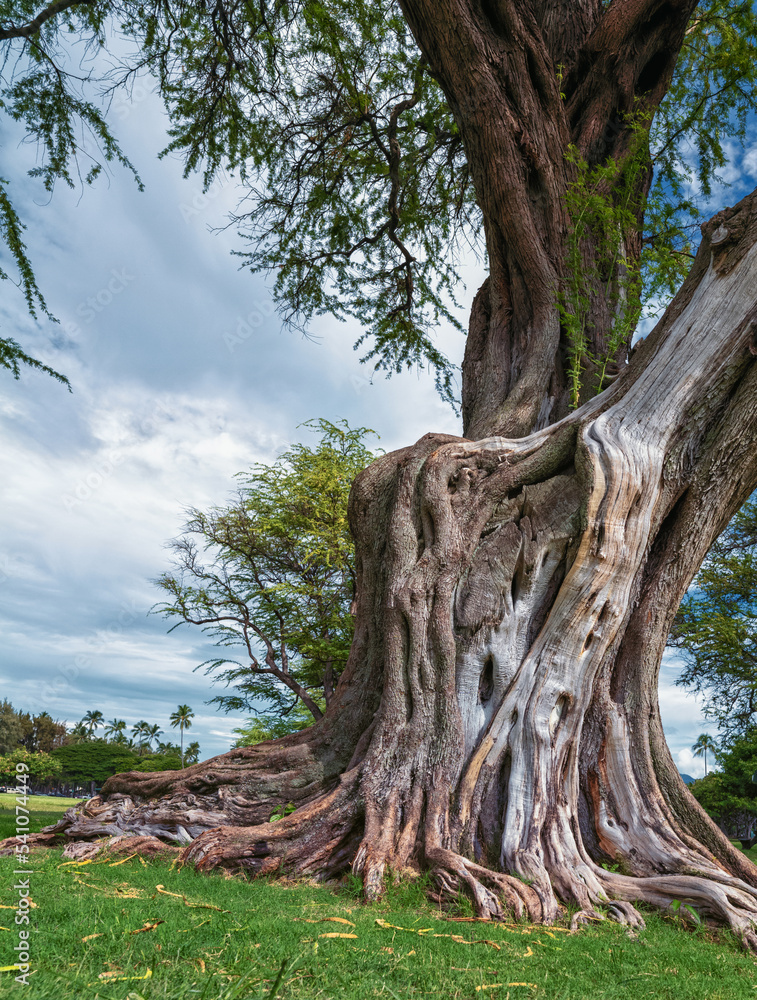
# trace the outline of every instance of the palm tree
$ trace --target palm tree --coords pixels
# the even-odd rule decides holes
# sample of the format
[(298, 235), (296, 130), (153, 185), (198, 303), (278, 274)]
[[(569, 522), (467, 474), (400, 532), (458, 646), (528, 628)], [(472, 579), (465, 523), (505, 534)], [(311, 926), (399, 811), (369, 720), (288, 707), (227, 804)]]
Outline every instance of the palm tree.
[(104, 718), (103, 713), (98, 710), (89, 710), (82, 719), (82, 723), (87, 729), (88, 733), (88, 737), (91, 737), (95, 729), (103, 723)]
[(186, 705), (179, 705), (176, 711), (170, 715), (170, 720), (172, 727), (179, 727), (181, 734), (181, 749), (182, 769), (184, 766), (184, 759), (183, 740), (184, 730), (191, 727), (191, 719), (194, 718), (194, 713), (190, 707)]
[(148, 727), (148, 745), (152, 750), (152, 740), (158, 741), (158, 737), (163, 734), (163, 732), (156, 723)]
[(713, 738), (708, 733), (701, 733), (696, 742), (691, 748), (695, 756), (704, 756), (705, 776), (707, 775), (707, 750), (713, 751), (713, 756), (717, 751), (717, 746)]
[(151, 725), (144, 720), (141, 720), (132, 727), (132, 736), (138, 739), (140, 755), (146, 746), (149, 749), (151, 737)]
[(188, 763), (197, 763), (199, 758), (200, 746), (199, 742), (195, 741), (189, 743), (186, 750), (185, 759)]
[(121, 742), (116, 738), (123, 735), (127, 725), (125, 721), (114, 718), (105, 725), (104, 734), (106, 738), (110, 737), (115, 742)]
[(80, 743), (88, 738), (87, 728), (82, 720), (74, 725), (68, 734), (71, 742), (74, 743)]

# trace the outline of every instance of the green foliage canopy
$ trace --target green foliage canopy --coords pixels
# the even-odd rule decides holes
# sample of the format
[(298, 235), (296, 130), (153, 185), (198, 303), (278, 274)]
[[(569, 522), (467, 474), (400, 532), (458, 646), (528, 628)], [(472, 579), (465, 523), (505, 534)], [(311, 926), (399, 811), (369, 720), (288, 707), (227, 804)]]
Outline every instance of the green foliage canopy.
[(757, 772), (757, 728), (753, 727), (740, 737), (732, 740), (715, 753), (720, 770), (710, 772), (707, 776), (694, 782), (689, 788), (705, 810), (732, 835), (748, 836), (750, 831), (757, 826), (757, 785), (751, 781), (752, 775)]
[[(275, 274), (274, 295), (286, 320), (298, 326), (321, 314), (357, 318), (364, 328), (356, 346), (366, 345), (364, 359), (389, 372), (428, 363), (444, 396), (452, 398), (454, 370), (433, 339), (440, 318), (458, 323), (453, 311), (460, 248), (468, 246), (483, 255), (480, 214), (474, 198), (469, 168), (453, 111), (422, 60), (395, 0), (306, 0), (298, 4), (233, 0), (193, 4), (178, 0), (71, 0), (40, 9), (30, 0), (0, 0), (0, 107), (41, 150), (31, 175), (50, 192), (57, 181), (92, 183), (109, 163), (120, 163), (139, 178), (108, 124), (107, 105), (119, 88), (127, 91), (139, 74), (151, 74), (171, 120), (167, 152), (182, 155), (187, 173), (201, 168), (207, 186), (221, 170), (233, 173), (244, 187), (235, 220), (249, 248), (240, 252), (246, 266)], [(707, 198), (735, 140), (743, 142), (748, 116), (757, 108), (754, 83), (757, 70), (757, 16), (749, 0), (701, 2), (693, 17), (670, 90), (652, 124), (650, 142), (657, 175), (647, 205), (642, 300), (668, 295), (677, 285), (693, 250), (699, 207), (687, 188), (692, 179)], [(13, 204), (8, 180), (0, 180), (0, 228), (30, 313), (49, 315), (23, 240), (24, 225)], [(17, 375), (20, 362), (43, 368), (12, 340), (0, 341), (0, 363)]]
[(715, 543), (682, 603), (673, 624), (669, 644), (680, 651), (685, 667), (676, 682), (703, 696), (703, 714), (715, 722), (727, 738), (748, 732), (757, 720), (757, 497), (753, 497), (737, 514)]
[[(262, 703), (277, 719), (303, 701), (312, 720), (320, 717), (347, 659), (353, 634), (351, 606), (354, 595), (354, 552), (347, 520), (347, 502), (353, 478), (375, 457), (362, 443), (369, 430), (321, 420), (307, 424), (323, 435), (315, 448), (297, 443), (270, 465), (259, 464), (240, 476), (240, 486), (233, 504), (205, 512), (191, 508), (184, 535), (172, 543), (177, 568), (156, 581), (170, 598), (155, 609), (177, 625), (185, 623), (201, 627), (221, 648), (242, 648), (243, 661), (220, 657), (200, 665), (234, 691), (212, 699), (226, 711), (260, 710)], [(212, 561), (204, 562), (202, 552), (208, 553)]]
[(0, 756), (5, 755), (18, 748), (21, 741), (23, 730), (20, 715), (8, 700), (4, 699), (0, 705)]
[(123, 748), (100, 739), (96, 739), (74, 744), (68, 744), (53, 751), (53, 756), (61, 766), (61, 777), (76, 781), (94, 781), (101, 784), (109, 777), (117, 773), (136, 769), (140, 762), (140, 757)]
[(62, 773), (62, 765), (53, 755), (43, 752), (33, 752), (21, 747), (7, 754), (0, 756), (0, 782), (5, 782), (14, 786), (18, 776), (16, 764), (25, 764), (28, 770), (24, 772), (35, 782), (58, 776)]

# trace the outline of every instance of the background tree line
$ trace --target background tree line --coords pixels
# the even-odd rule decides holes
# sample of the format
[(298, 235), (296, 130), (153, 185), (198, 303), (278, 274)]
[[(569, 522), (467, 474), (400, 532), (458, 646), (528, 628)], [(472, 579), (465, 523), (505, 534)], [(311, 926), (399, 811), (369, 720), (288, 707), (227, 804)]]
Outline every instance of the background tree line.
[(180, 729), (181, 744), (159, 740), (163, 734), (158, 725), (141, 720), (129, 728), (125, 720), (116, 718), (107, 723), (99, 710), (88, 710), (81, 720), (70, 727), (43, 711), (35, 715), (17, 710), (7, 698), (0, 705), (0, 783), (14, 784), (16, 763), (23, 762), (27, 764), (34, 789), (48, 790), (73, 789), (83, 786), (99, 785), (113, 774), (131, 770), (144, 771), (176, 770), (199, 759), (200, 745), (194, 740), (184, 747), (184, 731), (191, 727), (194, 714), (189, 706), (181, 705), (171, 716), (171, 725)]
[(669, 645), (678, 651), (684, 666), (677, 683), (700, 696), (703, 714), (718, 727), (717, 739), (703, 733), (692, 749), (698, 755), (708, 754), (717, 767), (691, 786), (692, 793), (727, 833), (748, 838), (757, 826), (757, 784), (750, 779), (757, 773), (757, 498), (756, 494), (739, 511), (715, 543), (680, 607), (671, 631)]

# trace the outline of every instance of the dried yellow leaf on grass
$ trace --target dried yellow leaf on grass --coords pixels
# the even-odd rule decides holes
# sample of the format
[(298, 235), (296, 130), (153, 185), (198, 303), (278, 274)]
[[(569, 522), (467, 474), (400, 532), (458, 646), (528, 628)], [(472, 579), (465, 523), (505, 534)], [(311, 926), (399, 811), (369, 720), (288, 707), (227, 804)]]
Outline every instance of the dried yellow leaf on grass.
[(206, 969), (206, 964), (203, 959), (197, 959), (194, 961), (196, 961), (202, 973), (205, 973)]
[(296, 917), (292, 920), (299, 922), (304, 922), (314, 924), (324, 922), (334, 922), (353, 927), (357, 926), (350, 921), (343, 918), (337, 917), (311, 918), (300, 918)]
[(475, 987), (477, 992), (482, 990), (499, 988), (524, 986), (536, 989), (538, 988), (537, 984), (522, 982), (512, 982), (508, 983), (502, 983), (486, 984)]
[(20, 970), (20, 965), (11, 965), (7, 966), (0, 967), (0, 972), (15, 971)]
[(520, 957), (532, 957), (534, 953), (531, 947), (532, 946), (528, 946), (526, 952)]
[(102, 933), (96, 933), (85, 936), (81, 939), (82, 943), (98, 938), (104, 934)]
[(188, 901), (184, 895), (172, 892), (166, 890), (162, 884), (158, 884), (155, 888), (159, 893), (182, 899), (186, 906), (194, 908), (206, 908), (225, 913), (231, 912), (232, 911), (222, 909), (214, 905), (205, 903), (197, 902), (193, 903)]
[[(117, 971), (99, 973), (98, 981), (132, 981), (145, 980), (152, 977), (152, 970), (148, 968), (145, 975), (139, 976), (123, 976)], [(98, 985), (95, 983), (90, 983), (89, 986)]]
[(132, 855), (127, 857), (119, 861), (113, 863), (109, 863), (109, 867), (113, 867), (121, 865), (129, 861), (138, 856), (136, 853)]
[[(380, 918), (376, 918), (375, 923), (383, 929), (389, 929), (402, 930), (411, 933), (422, 935), (433, 931), (433, 928), (422, 928), (418, 929), (414, 928), (407, 928), (392, 924)], [(437, 936), (449, 936), (447, 935), (434, 935)]]
[(355, 934), (350, 933), (332, 932), (325, 932), (327, 933), (320, 934), (318, 938), (331, 938), (352, 939), (356, 939), (358, 936)]
[(146, 922), (141, 928), (128, 932), (132, 934), (137, 934), (145, 932), (153, 931), (161, 924), (166, 921), (161, 920), (153, 922)]
[[(435, 933), (431, 935), (434, 938), (449, 938), (457, 943), (468, 945), (477, 944), (484, 944), (493, 947), (497, 950), (501, 950), (500, 945), (495, 942), (488, 939), (476, 939), (470, 941), (460, 935), (452, 934), (447, 934)], [(376, 918), (375, 923), (383, 929), (387, 929), (402, 930), (411, 933), (415, 933), (421, 936), (429, 934), (434, 928), (423, 928), (419, 929), (411, 928), (406, 928), (391, 924), (380, 918)]]

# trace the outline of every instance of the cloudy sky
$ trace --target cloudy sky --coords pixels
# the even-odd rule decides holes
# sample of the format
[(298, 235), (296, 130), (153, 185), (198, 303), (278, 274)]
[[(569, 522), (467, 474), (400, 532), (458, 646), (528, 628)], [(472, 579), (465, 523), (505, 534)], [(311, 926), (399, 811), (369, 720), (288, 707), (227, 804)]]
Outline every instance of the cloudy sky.
[[(41, 288), (62, 324), (36, 323), (24, 313), (20, 295), (5, 282), (0, 307), (0, 330), (71, 378), (73, 394), (44, 375), (27, 372), (17, 383), (7, 376), (0, 382), (1, 459), (0, 598), (0, 694), (20, 709), (47, 712), (72, 724), (91, 708), (133, 724), (143, 718), (170, 732), (168, 717), (179, 703), (188, 703), (197, 714), (189, 738), (199, 740), (204, 757), (227, 750), (240, 719), (220, 714), (204, 703), (215, 694), (209, 678), (192, 669), (212, 653), (202, 636), (185, 626), (169, 635), (163, 619), (147, 613), (161, 595), (152, 582), (170, 564), (165, 542), (180, 533), (184, 507), (224, 503), (232, 488), (234, 474), (257, 461), (268, 461), (308, 433), (297, 426), (309, 418), (322, 417), (375, 428), (386, 451), (410, 443), (429, 430), (460, 433), (458, 418), (435, 394), (432, 378), (424, 372), (373, 380), (352, 349), (357, 330), (325, 318), (314, 326), (309, 340), (281, 329), (263, 278), (239, 271), (230, 251), (239, 245), (233, 230), (214, 234), (238, 199), (233, 181), (224, 177), (204, 196), (199, 178), (182, 179), (179, 162), (155, 157), (165, 143), (165, 122), (155, 99), (145, 85), (113, 106), (113, 125), (145, 181), (145, 193), (120, 169), (83, 192), (58, 188), (51, 199), (24, 172), (35, 163), (35, 150), (6, 131), (2, 175), (11, 181)], [(694, 699), (675, 686), (676, 666), (669, 662), (663, 669), (660, 697), (666, 732), (681, 770), (696, 775), (704, 770), (688, 749), (705, 726)], [(738, 158), (732, 176), (739, 186), (720, 201), (735, 202), (757, 180), (757, 144)], [(462, 359), (463, 337), (443, 330), (441, 340), (452, 360)], [(471, 266), (465, 304), (470, 303), (479, 275)], [(238, 344), (237, 332), (252, 333)]]

